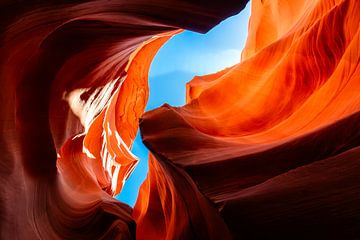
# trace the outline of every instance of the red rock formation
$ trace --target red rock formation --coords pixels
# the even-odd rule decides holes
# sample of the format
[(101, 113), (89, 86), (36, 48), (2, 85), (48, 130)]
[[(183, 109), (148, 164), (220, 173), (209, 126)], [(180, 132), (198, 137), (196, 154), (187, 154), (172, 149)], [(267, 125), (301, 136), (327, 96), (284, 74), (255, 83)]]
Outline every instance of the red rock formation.
[(239, 11), (246, 1), (218, 1), (156, 0), (100, 1), (67, 1), (52, 3), (31, 2), (22, 5), (9, 2), (1, 6), (0, 80), (2, 84), (1, 107), (0, 215), (1, 239), (134, 239), (183, 239), (260, 239), (264, 238), (317, 239), (353, 239), (360, 235), (360, 165), (359, 161), (360, 127), (359, 41), (360, 3), (355, 0), (278, 1), (253, 0), (248, 39), (239, 64), (214, 74), (194, 78), (187, 86), (187, 104), (179, 109), (167, 105), (142, 115), (140, 124), (143, 141), (151, 151), (148, 176), (142, 187), (134, 210), (111, 197), (118, 192), (138, 161), (130, 150), (148, 97), (147, 74), (152, 59), (161, 45), (181, 28), (204, 32), (226, 17)]
[(147, 74), (150, 62), (158, 49), (179, 27), (204, 32), (225, 18), (240, 11), (245, 3), (232, 0), (225, 1), (213, 1), (209, 4), (205, 1), (156, 0), (100, 1), (29, 1), (23, 4), (10, 1), (0, 4), (1, 32), (0, 78), (2, 86), (1, 103), (1, 182), (0, 213), (1, 239), (134, 239), (136, 225), (131, 215), (131, 208), (111, 197), (120, 191), (124, 182), (138, 161), (129, 151), (138, 128), (138, 119), (144, 110), (148, 95)]

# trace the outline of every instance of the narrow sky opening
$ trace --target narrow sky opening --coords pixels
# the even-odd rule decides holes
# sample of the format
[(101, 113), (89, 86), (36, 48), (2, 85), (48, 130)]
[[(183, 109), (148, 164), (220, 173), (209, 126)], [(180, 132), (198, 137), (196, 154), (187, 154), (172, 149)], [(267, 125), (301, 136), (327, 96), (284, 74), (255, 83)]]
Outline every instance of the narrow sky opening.
[[(216, 72), (240, 62), (241, 51), (244, 47), (247, 35), (248, 23), (250, 12), (250, 3), (242, 12), (225, 20), (206, 34), (201, 34), (189, 31), (185, 31), (175, 36), (166, 43), (159, 51), (152, 63), (149, 75), (150, 97), (146, 109), (148, 111), (167, 103), (173, 106), (181, 106), (185, 104), (185, 84), (195, 76), (208, 74)], [(148, 170), (148, 149), (143, 145), (139, 132), (133, 144), (132, 152), (141, 159), (132, 174), (126, 182), (122, 191), (116, 198), (121, 201), (130, 205), (134, 206), (140, 186), (146, 177)]]

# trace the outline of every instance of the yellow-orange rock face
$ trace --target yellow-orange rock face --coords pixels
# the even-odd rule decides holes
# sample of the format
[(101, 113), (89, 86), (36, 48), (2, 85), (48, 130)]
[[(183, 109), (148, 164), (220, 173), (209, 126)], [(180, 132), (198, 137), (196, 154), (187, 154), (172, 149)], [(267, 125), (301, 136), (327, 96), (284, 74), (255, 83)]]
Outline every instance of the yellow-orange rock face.
[[(156, 222), (152, 216), (162, 215), (166, 233), (160, 232), (161, 239), (187, 239), (188, 235), (180, 236), (171, 226), (171, 219), (176, 219), (178, 227), (187, 222), (197, 222), (191, 214), (196, 206), (205, 206), (193, 191), (198, 190), (216, 206), (230, 233), (237, 239), (331, 239), (342, 238), (351, 239), (360, 235), (360, 226), (358, 222), (360, 215), (359, 201), (360, 185), (359, 163), (360, 125), (360, 89), (359, 44), (360, 2), (351, 0), (335, 1), (289, 1), (283, 0), (271, 1), (252, 1), (248, 39), (239, 64), (214, 74), (194, 78), (187, 86), (187, 104), (179, 108), (166, 105), (143, 115), (140, 126), (144, 142), (154, 155), (147, 182), (143, 186), (135, 210), (139, 235), (145, 236), (141, 229), (156, 228)], [(166, 199), (174, 189), (185, 192), (179, 198), (182, 216), (178, 214), (178, 208), (170, 211), (167, 207), (172, 204), (158, 204), (156, 199)], [(198, 235), (193, 234), (191, 239), (218, 239), (215, 235), (203, 236), (204, 232), (210, 232), (199, 228)], [(172, 178), (166, 182), (157, 178), (166, 174)], [(196, 229), (197, 224), (189, 224), (188, 229)], [(187, 187), (189, 179), (196, 187)], [(213, 222), (211, 229), (216, 229), (218, 224)], [(162, 170), (154, 162), (156, 158)], [(181, 172), (181, 176), (173, 172)]]

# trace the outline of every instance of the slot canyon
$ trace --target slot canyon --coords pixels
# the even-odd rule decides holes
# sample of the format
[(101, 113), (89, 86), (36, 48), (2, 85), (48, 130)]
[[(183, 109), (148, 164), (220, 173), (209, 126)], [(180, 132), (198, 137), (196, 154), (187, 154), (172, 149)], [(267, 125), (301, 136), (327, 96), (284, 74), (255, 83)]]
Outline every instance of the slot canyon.
[[(85, 239), (203, 240), (248, 239), (360, 239), (360, 0), (195, 0), (3, 0), (0, 4), (0, 78), (2, 90), (0, 97), (0, 239), (80, 240)], [(175, 106), (166, 103), (152, 110), (145, 111), (149, 96), (149, 69), (158, 51), (173, 37), (186, 31), (205, 34), (226, 19), (242, 12), (248, 3), (251, 11), (247, 27), (234, 30), (248, 35), (236, 64), (208, 74), (196, 76), (184, 86), (185, 105)], [(140, 160), (148, 162), (148, 170), (133, 207), (117, 199)], [(131, 150), (138, 134), (149, 152), (147, 159), (141, 159)]]

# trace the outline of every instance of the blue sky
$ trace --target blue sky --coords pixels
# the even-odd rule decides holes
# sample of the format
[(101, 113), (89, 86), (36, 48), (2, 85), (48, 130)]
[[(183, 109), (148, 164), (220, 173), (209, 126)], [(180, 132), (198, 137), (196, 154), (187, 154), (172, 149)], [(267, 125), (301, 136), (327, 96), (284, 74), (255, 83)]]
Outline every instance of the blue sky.
[[(161, 48), (152, 63), (150, 70), (149, 77), (150, 95), (146, 110), (147, 111), (158, 107), (165, 103), (175, 106), (181, 106), (185, 104), (185, 84), (197, 75), (203, 75), (216, 72), (239, 62), (240, 58), (240, 54), (245, 44), (250, 13), (249, 3), (244, 10), (239, 14), (225, 20), (206, 34), (202, 34), (186, 31), (173, 37)], [(121, 193), (116, 198), (134, 207), (139, 188), (146, 176), (148, 169), (148, 150), (142, 143), (139, 132), (133, 144), (132, 152), (141, 159), (134, 171), (127, 181)]]

